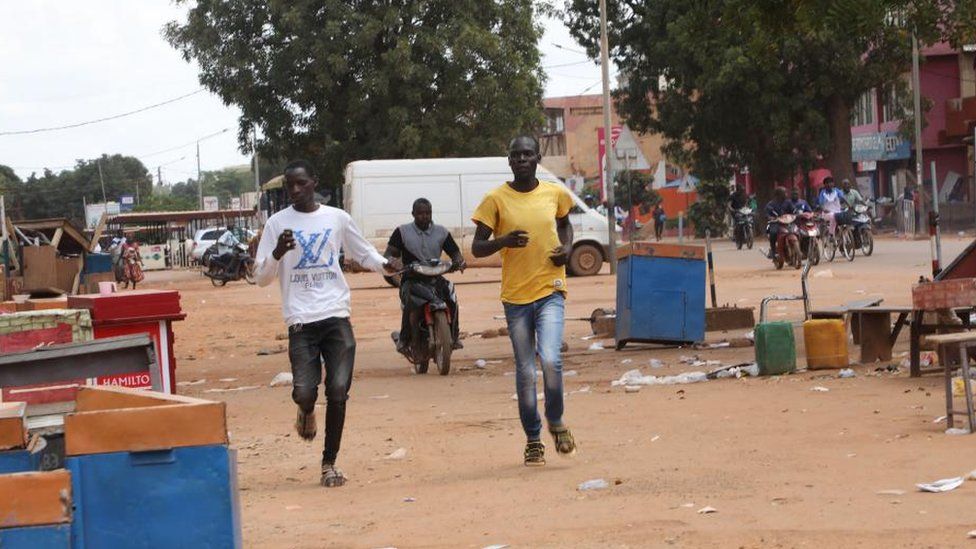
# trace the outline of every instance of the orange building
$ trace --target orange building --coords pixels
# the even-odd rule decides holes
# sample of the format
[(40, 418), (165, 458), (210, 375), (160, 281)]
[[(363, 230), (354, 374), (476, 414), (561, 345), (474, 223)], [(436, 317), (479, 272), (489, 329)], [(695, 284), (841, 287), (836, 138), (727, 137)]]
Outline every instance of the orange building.
[[(546, 123), (541, 133), (542, 165), (565, 181), (578, 193), (584, 184), (596, 183), (600, 180), (599, 137), (604, 123), (602, 94), (545, 98), (543, 101), (546, 118)], [(659, 135), (641, 134), (627, 130), (628, 141), (640, 151), (617, 151), (617, 155), (623, 155), (626, 159), (615, 158), (615, 172), (630, 168), (657, 174), (669, 183), (658, 182), (656, 189), (662, 197), (665, 211), (669, 218), (676, 217), (679, 211), (686, 211), (688, 206), (696, 200), (696, 194), (679, 192), (677, 182), (684, 174), (679, 167), (667, 165), (663, 172), (659, 169), (659, 163), (664, 157), (661, 151), (663, 140)], [(611, 118), (613, 126), (621, 126), (622, 122), (614, 108)]]

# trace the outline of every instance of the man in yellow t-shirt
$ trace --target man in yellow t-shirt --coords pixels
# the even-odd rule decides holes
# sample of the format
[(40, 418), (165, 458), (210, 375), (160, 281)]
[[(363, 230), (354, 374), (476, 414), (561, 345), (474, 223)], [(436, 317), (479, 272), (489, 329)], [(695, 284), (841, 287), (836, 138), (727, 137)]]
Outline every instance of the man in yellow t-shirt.
[(561, 350), (564, 320), (564, 304), (566, 288), (566, 265), (572, 249), (573, 231), (568, 216), (574, 202), (567, 189), (557, 182), (541, 181), (536, 178), (536, 170), (541, 157), (537, 140), (528, 136), (519, 136), (510, 143), (508, 156), (514, 179), (489, 192), (471, 217), (477, 227), (471, 251), (475, 257), (485, 257), (501, 251), (502, 267), (501, 295), (516, 362), (516, 382), (520, 419), (527, 438), (524, 460), (526, 466), (545, 465), (544, 444), (540, 441), (542, 424), (537, 408), (536, 381), (536, 353), (540, 357), (544, 379), (545, 415), (558, 453), (568, 455), (575, 452), (575, 440), (563, 420), (563, 390)]

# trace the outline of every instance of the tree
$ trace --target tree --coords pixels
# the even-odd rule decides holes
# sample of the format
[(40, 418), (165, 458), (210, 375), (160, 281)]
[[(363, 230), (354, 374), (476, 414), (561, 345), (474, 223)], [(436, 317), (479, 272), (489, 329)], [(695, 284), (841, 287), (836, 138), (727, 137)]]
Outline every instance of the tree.
[[(692, 167), (704, 179), (727, 179), (736, 167), (748, 166), (759, 187), (761, 198), (768, 195), (774, 182), (788, 179), (799, 170), (806, 171), (821, 156), (837, 177), (851, 177), (850, 116), (855, 100), (868, 90), (896, 82), (910, 66), (911, 30), (915, 30), (923, 44), (946, 38), (957, 42), (973, 34), (972, 3), (898, 0), (787, 0), (780, 2), (756, 2), (749, 0), (706, 0), (698, 2), (675, 2), (668, 0), (624, 0), (610, 3), (612, 56), (627, 77), (625, 86), (615, 94), (619, 110), (634, 128), (664, 135), (667, 156)], [(594, 54), (597, 50), (598, 26), (597, 0), (567, 0), (567, 21), (575, 37)]]
[[(41, 176), (33, 174), (21, 185), (17, 198), (18, 217), (24, 219), (64, 217), (78, 221), (84, 221), (84, 203), (102, 202), (102, 183), (104, 179), (104, 197), (110, 201), (118, 201), (122, 195), (138, 195), (141, 199), (150, 197), (153, 191), (152, 178), (141, 161), (136, 158), (116, 154), (102, 156), (98, 159), (76, 161), (76, 168), (56, 173), (46, 169)], [(103, 173), (99, 176), (99, 163)]]
[(262, 0), (196, 0), (184, 23), (172, 22), (165, 27), (164, 37), (188, 59), (199, 63), (201, 83), (227, 103), (240, 107), (239, 140), (243, 150), (250, 147), (252, 126), (258, 126), (263, 137), (258, 145), (261, 156), (271, 158), (305, 157), (317, 166), (322, 182), (338, 186), (345, 163), (359, 159), (458, 156), (497, 154), (517, 132), (534, 130), (542, 123), (541, 104), (543, 76), (537, 44), (543, 30), (534, 17), (540, 8), (531, 0), (393, 0), (386, 2), (364, 2), (360, 0), (306, 0), (291, 2), (266, 2)]

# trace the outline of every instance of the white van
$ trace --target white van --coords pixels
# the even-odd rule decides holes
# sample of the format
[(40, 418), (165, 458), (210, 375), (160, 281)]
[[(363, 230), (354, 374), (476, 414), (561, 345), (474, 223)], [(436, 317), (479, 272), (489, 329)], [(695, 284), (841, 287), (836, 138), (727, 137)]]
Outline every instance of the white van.
[[(411, 208), (414, 200), (422, 196), (432, 202), (434, 222), (444, 226), (451, 232), (472, 264), (499, 264), (498, 255), (486, 261), (473, 259), (470, 252), (474, 231), (471, 215), (487, 192), (512, 178), (507, 157), (354, 161), (346, 166), (343, 194), (344, 207), (367, 238), (382, 252), (394, 228), (412, 221)], [(608, 257), (607, 219), (589, 207), (575, 194), (570, 193), (575, 203), (570, 215), (574, 230), (574, 249), (568, 266), (571, 274), (581, 276), (597, 274)], [(555, 182), (561, 181), (540, 165), (536, 177)]]

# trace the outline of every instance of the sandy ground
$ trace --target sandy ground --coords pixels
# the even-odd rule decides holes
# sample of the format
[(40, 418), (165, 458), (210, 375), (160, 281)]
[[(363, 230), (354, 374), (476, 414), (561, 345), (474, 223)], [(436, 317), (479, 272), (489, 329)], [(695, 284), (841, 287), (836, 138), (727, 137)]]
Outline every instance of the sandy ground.
[[(690, 385), (645, 387), (638, 393), (626, 393), (609, 383), (633, 367), (659, 376), (693, 369), (678, 360), (692, 350), (637, 346), (620, 351), (588, 350), (588, 322), (567, 322), (565, 368), (578, 374), (566, 378), (566, 418), (580, 445), (576, 457), (562, 460), (550, 449), (546, 468), (522, 466), (523, 437), (517, 415), (508, 338), (468, 338), (449, 377), (413, 375), (388, 338), (399, 322), (397, 294), (375, 274), (352, 275), (355, 327), (359, 348), (340, 462), (351, 481), (339, 490), (318, 487), (321, 438), (306, 444), (292, 432), (294, 411), (289, 388), (267, 386), (275, 373), (288, 370), (287, 354), (256, 355), (285, 346), (277, 287), (259, 288), (238, 283), (215, 289), (196, 272), (153, 273), (149, 286), (180, 289), (187, 318), (176, 326), (177, 379), (204, 382), (179, 388), (185, 394), (227, 401), (232, 443), (237, 448), (244, 542), (246, 547), (483, 547), (495, 544), (523, 547), (938, 547), (970, 545), (966, 533), (976, 528), (976, 482), (942, 495), (915, 492), (915, 483), (965, 474), (976, 468), (975, 437), (945, 435), (934, 419), (945, 412), (940, 377), (909, 379), (907, 372), (875, 374), (876, 365), (855, 365), (856, 379), (838, 379), (833, 371), (804, 372), (779, 378), (725, 379)], [(815, 267), (810, 283), (815, 308), (877, 294), (888, 304), (909, 304), (911, 283), (929, 269), (928, 242), (883, 239), (873, 257)], [(763, 295), (799, 292), (799, 272), (775, 270), (755, 252), (737, 251), (726, 241), (715, 245), (719, 301), (755, 307)], [(463, 331), (472, 332), (501, 327), (497, 269), (472, 269), (457, 277)], [(571, 280), (567, 316), (588, 316), (595, 307), (613, 307), (615, 278), (606, 275)], [(705, 359), (733, 363), (753, 359), (753, 348), (695, 351)], [(773, 319), (799, 320), (802, 311), (796, 303), (773, 306)], [(580, 482), (606, 478), (609, 489), (578, 492)], [(953, 258), (966, 242), (950, 238), (944, 243), (946, 258)], [(896, 364), (908, 348), (905, 334), (896, 348)], [(404, 460), (383, 459), (399, 447), (407, 450)], [(649, 359), (664, 360), (665, 367), (651, 371)], [(478, 358), (489, 360), (486, 370), (473, 368)], [(737, 334), (708, 333), (710, 341)], [(718, 510), (711, 515), (697, 512), (708, 505)], [(879, 491), (902, 490), (900, 495), (879, 495)]]

